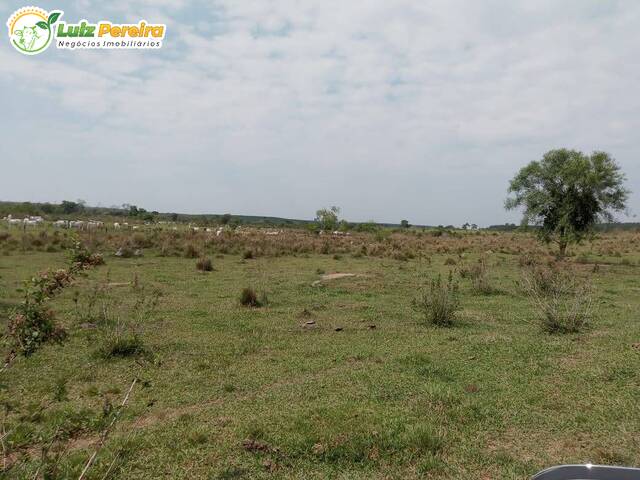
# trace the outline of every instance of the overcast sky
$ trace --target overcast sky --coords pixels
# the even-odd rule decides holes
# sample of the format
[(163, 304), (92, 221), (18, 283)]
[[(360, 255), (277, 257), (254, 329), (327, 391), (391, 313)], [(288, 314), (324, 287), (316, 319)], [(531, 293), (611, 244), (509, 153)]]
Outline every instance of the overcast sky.
[[(517, 221), (517, 214), (503, 212), (508, 180), (524, 165), (555, 147), (608, 151), (621, 163), (632, 191), (630, 221), (640, 210), (640, 3), (636, 0), (465, 0), (241, 0), (197, 1), (181, 0), (30, 2), (48, 10), (63, 9), (65, 21), (166, 22), (167, 34), (162, 51), (59, 51), (53, 45), (41, 55), (26, 58), (11, 47), (5, 28), (0, 48), (0, 104), (4, 109), (0, 147), (0, 199), (26, 201), (85, 200), (92, 205), (136, 204), (150, 210), (204, 213), (231, 213), (309, 218), (322, 206), (338, 205), (347, 220), (397, 222), (405, 218), (416, 224), (487, 224)], [(24, 2), (0, 0), (2, 23)]]

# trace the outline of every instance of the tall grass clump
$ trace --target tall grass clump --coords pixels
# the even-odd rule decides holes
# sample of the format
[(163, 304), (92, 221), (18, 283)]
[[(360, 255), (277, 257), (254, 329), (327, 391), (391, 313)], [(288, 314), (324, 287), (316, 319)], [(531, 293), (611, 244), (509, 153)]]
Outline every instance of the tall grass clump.
[(185, 258), (192, 258), (194, 259), (199, 257), (200, 253), (195, 245), (191, 243), (187, 243), (184, 248), (184, 252), (183, 253)]
[(468, 274), (472, 283), (472, 289), (476, 294), (489, 295), (495, 292), (495, 288), (491, 285), (488, 272), (487, 262), (485, 258), (480, 258), (478, 262), (471, 267)]
[(257, 308), (263, 306), (263, 304), (267, 302), (266, 295), (259, 299), (257, 294), (255, 290), (249, 287), (242, 289), (240, 297), (240, 301), (241, 305), (248, 307), (252, 307)]
[(206, 272), (210, 272), (213, 271), (213, 266), (212, 262), (210, 258), (200, 258), (196, 263), (196, 269), (200, 271)]
[(132, 328), (127, 328), (119, 322), (116, 327), (107, 331), (97, 349), (97, 355), (101, 358), (105, 359), (114, 358), (124, 358), (134, 356), (143, 355), (147, 353), (142, 337), (136, 329)]
[(536, 267), (523, 270), (521, 286), (533, 304), (537, 318), (543, 331), (550, 333), (577, 333), (585, 329), (593, 318), (593, 289), (589, 282), (570, 272), (562, 271), (557, 267)]
[(115, 297), (111, 297), (109, 302), (104, 304), (105, 316), (109, 321), (103, 323), (96, 339), (92, 339), (93, 343), (97, 341), (98, 347), (96, 352), (98, 357), (105, 359), (116, 358), (123, 358), (135, 356), (151, 356), (151, 351), (146, 347), (143, 336), (143, 332), (155, 320), (161, 294), (159, 290), (149, 290), (139, 284), (134, 280), (132, 290), (134, 297), (132, 303), (122, 302), (117, 302)]
[(456, 314), (460, 309), (460, 303), (458, 291), (458, 284), (454, 282), (452, 273), (450, 270), (447, 280), (444, 282), (439, 274), (437, 278), (432, 279), (427, 289), (422, 292), (419, 297), (413, 300), (413, 307), (424, 316), (426, 323), (433, 325), (446, 327), (455, 324)]

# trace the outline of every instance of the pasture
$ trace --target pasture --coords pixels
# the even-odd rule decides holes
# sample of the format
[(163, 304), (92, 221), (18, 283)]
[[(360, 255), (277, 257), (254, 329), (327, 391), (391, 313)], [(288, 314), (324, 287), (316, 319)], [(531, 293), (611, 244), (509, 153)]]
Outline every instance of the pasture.
[[(65, 267), (72, 235), (103, 256), (106, 264), (85, 270), (48, 303), (67, 335), (63, 341), (45, 343), (30, 356), (17, 355), (1, 374), (3, 478), (78, 478), (93, 452), (98, 452), (85, 478), (266, 479), (525, 479), (546, 466), (562, 463), (640, 464), (640, 316), (640, 232), (606, 233), (572, 250), (571, 257), (558, 261), (528, 233), (385, 231), (337, 237), (293, 230), (270, 236), (257, 229), (220, 234), (148, 227), (135, 230), (100, 230), (75, 233), (43, 227), (24, 230), (0, 227), (0, 309), (4, 332), (10, 312), (21, 301), (20, 284), (39, 271)], [(522, 271), (533, 262), (569, 271), (593, 286), (594, 315), (586, 329), (572, 334), (546, 334), (540, 327), (535, 306), (522, 290)], [(452, 327), (430, 326), (411, 303), (432, 279), (452, 273), (461, 305)], [(464, 272), (481, 261), (491, 288), (480, 292)], [(245, 287), (255, 290), (260, 307), (242, 306), (239, 296)], [(211, 259), (211, 271), (198, 271), (196, 263), (201, 256)]]

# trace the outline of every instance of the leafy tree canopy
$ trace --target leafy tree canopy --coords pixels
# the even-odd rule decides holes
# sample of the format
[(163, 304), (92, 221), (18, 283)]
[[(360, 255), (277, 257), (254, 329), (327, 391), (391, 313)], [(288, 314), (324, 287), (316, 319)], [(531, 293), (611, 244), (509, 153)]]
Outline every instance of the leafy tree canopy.
[(324, 208), (317, 211), (316, 214), (315, 221), (321, 230), (327, 230), (332, 231), (337, 229), (338, 223), (338, 216), (340, 212), (340, 208), (333, 205), (330, 209)]
[(539, 226), (539, 234), (545, 242), (556, 241), (563, 256), (568, 244), (581, 241), (598, 221), (612, 221), (614, 213), (625, 210), (629, 192), (624, 186), (625, 177), (617, 163), (608, 153), (597, 151), (590, 156), (574, 150), (559, 149), (547, 152), (540, 161), (534, 161), (522, 168), (512, 180), (509, 189), (510, 196), (505, 205), (507, 209), (523, 208), (523, 224)]

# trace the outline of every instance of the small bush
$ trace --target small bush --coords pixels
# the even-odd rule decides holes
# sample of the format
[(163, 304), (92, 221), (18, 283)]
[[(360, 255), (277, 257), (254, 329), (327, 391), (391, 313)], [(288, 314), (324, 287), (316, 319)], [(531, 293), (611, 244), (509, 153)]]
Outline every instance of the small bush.
[(244, 250), (242, 254), (242, 258), (246, 260), (247, 259), (252, 259), (254, 258), (254, 254), (252, 250), (250, 249), (246, 249), (248, 250)]
[(447, 266), (452, 266), (457, 264), (455, 263), (457, 263), (455, 259), (451, 257), (447, 257), (444, 263)]
[(196, 263), (196, 269), (200, 271), (206, 272), (210, 272), (213, 271), (213, 266), (212, 262), (210, 258), (200, 258)]
[(539, 267), (526, 270), (523, 273), (522, 287), (534, 305), (540, 325), (543, 331), (550, 333), (578, 333), (588, 326), (592, 317), (593, 305), (592, 287), (587, 281), (570, 272), (565, 272), (555, 268), (543, 268)]
[(262, 306), (258, 298), (256, 293), (253, 289), (248, 287), (243, 289), (241, 293), (240, 300), (241, 304), (248, 307), (252, 307), (256, 308)]
[(45, 305), (48, 300), (71, 282), (72, 276), (68, 271), (60, 269), (53, 272), (43, 272), (26, 281), (23, 288), (24, 300), (10, 316), (8, 326), (8, 335), (11, 340), (13, 352), (28, 356), (34, 353), (41, 344), (52, 341), (62, 341), (66, 336), (65, 330), (55, 322), (55, 314)]
[(70, 261), (72, 265), (72, 269), (85, 269), (90, 267), (102, 265), (105, 263), (102, 255), (90, 252), (80, 241), (75, 241), (69, 251)]
[(33, 354), (41, 344), (52, 341), (63, 341), (67, 334), (63, 328), (56, 324), (53, 312), (42, 305), (38, 303), (31, 303), (22, 305), (19, 312), (14, 313), (10, 318), (8, 326), (8, 334), (12, 340), (14, 351), (19, 352), (26, 356)]
[(452, 272), (450, 272), (446, 282), (439, 276), (431, 281), (428, 291), (424, 291), (419, 297), (413, 301), (413, 305), (419, 312), (423, 314), (427, 323), (438, 326), (449, 326), (453, 325), (455, 321), (456, 313), (460, 308), (460, 303), (458, 293), (458, 285), (453, 280)]
[(469, 277), (471, 278), (473, 291), (478, 294), (489, 295), (495, 292), (495, 290), (490, 283), (487, 272), (488, 272), (486, 260), (482, 257), (478, 262), (478, 263), (472, 266), (469, 271)]
[(200, 254), (197, 248), (191, 243), (190, 243), (185, 246), (184, 251), (184, 256), (187, 258), (193, 258), (193, 259), (197, 258), (201, 255)]

